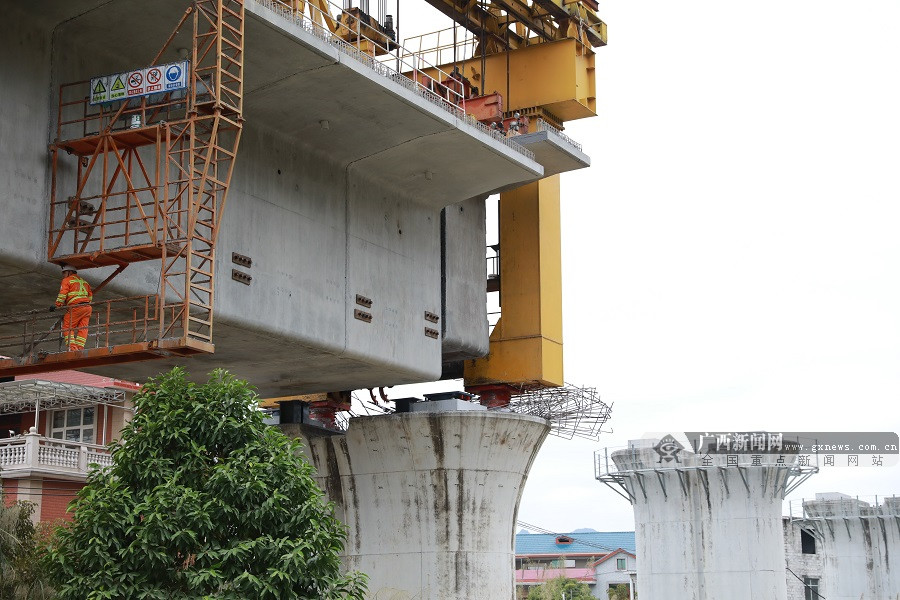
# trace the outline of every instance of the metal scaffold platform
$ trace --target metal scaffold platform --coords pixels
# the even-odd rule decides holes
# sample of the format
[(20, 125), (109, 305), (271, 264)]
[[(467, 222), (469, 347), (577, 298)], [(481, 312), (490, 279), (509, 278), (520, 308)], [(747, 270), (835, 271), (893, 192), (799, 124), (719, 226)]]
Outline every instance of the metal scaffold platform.
[[(56, 138), (50, 147), (52, 169), (48, 237), (48, 261), (81, 269), (114, 266), (119, 267), (98, 289), (133, 262), (160, 260), (159, 293), (90, 303), (91, 316), (85, 350), (70, 351), (62, 346), (62, 319), (56, 314), (34, 311), (0, 317), (0, 353), (8, 357), (0, 361), (0, 376), (4, 376), (212, 352), (215, 247), (242, 129), (244, 25), (244, 0), (197, 0), (185, 11), (174, 30), (147, 68), (59, 86)], [(189, 36), (191, 43), (187, 58), (179, 63), (159, 64), (166, 50)]]

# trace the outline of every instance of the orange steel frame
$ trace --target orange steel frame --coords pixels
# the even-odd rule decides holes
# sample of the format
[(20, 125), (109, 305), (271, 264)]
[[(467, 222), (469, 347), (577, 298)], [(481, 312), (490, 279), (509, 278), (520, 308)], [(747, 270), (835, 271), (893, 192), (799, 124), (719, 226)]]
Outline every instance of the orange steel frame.
[[(192, 43), (187, 91), (165, 93), (153, 99), (123, 100), (117, 109), (90, 105), (84, 94), (88, 81), (60, 86), (57, 138), (50, 147), (52, 168), (48, 261), (84, 269), (114, 265), (122, 268), (136, 261), (161, 260), (159, 294), (150, 295), (155, 333), (125, 351), (107, 340), (107, 348), (73, 352), (26, 354), (16, 359), (0, 360), (0, 375), (24, 369), (49, 370), (98, 365), (177, 354), (212, 352), (215, 248), (242, 129), (244, 23), (244, 0), (195, 0), (151, 63), (156, 65), (183, 27), (191, 26)], [(74, 182), (74, 194), (66, 195), (60, 189)]]

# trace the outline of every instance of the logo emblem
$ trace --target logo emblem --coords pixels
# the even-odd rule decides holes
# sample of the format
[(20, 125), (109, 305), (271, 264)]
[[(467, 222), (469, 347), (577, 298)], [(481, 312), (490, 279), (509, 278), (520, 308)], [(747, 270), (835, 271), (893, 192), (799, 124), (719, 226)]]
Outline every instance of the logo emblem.
[(675, 461), (676, 463), (680, 463), (680, 459), (678, 457), (678, 453), (684, 449), (684, 446), (680, 443), (670, 434), (663, 437), (655, 447), (654, 445), (654, 450), (659, 454), (660, 458), (658, 463)]

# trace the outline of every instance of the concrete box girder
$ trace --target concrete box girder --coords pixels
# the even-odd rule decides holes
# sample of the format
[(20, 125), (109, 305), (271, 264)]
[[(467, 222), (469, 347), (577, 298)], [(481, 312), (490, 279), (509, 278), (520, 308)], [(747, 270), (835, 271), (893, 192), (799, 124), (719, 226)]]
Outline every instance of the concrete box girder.
[[(247, 1), (246, 93), (246, 116), (277, 124), (280, 130), (298, 137), (339, 164), (357, 163), (372, 177), (419, 197), (421, 201), (437, 208), (532, 180), (545, 174), (540, 164), (455, 116), (434, 102), (391, 79), (389, 71), (379, 72), (254, 0)], [(272, 56), (287, 56), (296, 69), (292, 74), (268, 65)]]
[[(344, 166), (361, 160), (372, 177), (420, 196), (422, 202), (438, 208), (539, 178), (545, 173), (540, 164), (401, 84), (340, 49), (255, 0), (246, 0), (244, 75), (244, 120), (266, 123)], [(60, 18), (52, 32), (61, 48), (92, 48), (58, 75), (61, 83), (148, 65), (190, 4), (184, 0), (156, 0), (151, 4), (138, 0), (115, 0), (105, 4), (85, 0), (53, 5), (51, 14)], [(191, 47), (186, 24), (159, 62), (179, 59), (179, 49)], [(321, 121), (328, 121), (328, 129), (322, 128)]]
[[(252, 0), (246, 0), (245, 128), (217, 250), (215, 354), (191, 359), (187, 365), (197, 377), (220, 366), (255, 382), (263, 396), (398, 384), (436, 379), (441, 373), (443, 336), (434, 340), (424, 335), (424, 312), (442, 315), (438, 330), (448, 325), (447, 341), (461, 358), (483, 353), (487, 334), (485, 308), (469, 301), (469, 291), (484, 287), (484, 218), (479, 210), (453, 222), (466, 228), (467, 236), (454, 235), (446, 254), (447, 306), (442, 306), (441, 208), (541, 177), (544, 169), (536, 162), (425, 98)], [(46, 263), (46, 234), (50, 176), (46, 145), (55, 130), (56, 85), (148, 65), (189, 4), (188, 0), (76, 0), (28, 5), (2, 0), (8, 19), (0, 27), (0, 61), (8, 84), (0, 88), (7, 111), (0, 120), (0, 132), (9, 143), (0, 166), (0, 180), (7, 183), (0, 199), (11, 217), (0, 221), (0, 303), (10, 312), (48, 306), (58, 291), (58, 269)], [(151, 262), (130, 266), (100, 296), (156, 293), (160, 266)], [(185, 361), (173, 359), (93, 369), (100, 373), (137, 381)], [(249, 287), (231, 280), (231, 251), (253, 257), (253, 283)], [(352, 318), (358, 292), (375, 299), (371, 325)], [(177, 60), (190, 42), (186, 25), (159, 62)], [(107, 275), (105, 270), (82, 272), (95, 285)]]

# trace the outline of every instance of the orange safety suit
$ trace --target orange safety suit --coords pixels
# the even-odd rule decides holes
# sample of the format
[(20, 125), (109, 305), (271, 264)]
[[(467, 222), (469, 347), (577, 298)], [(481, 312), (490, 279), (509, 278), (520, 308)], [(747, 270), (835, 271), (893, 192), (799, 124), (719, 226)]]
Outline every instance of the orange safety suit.
[(68, 275), (62, 279), (60, 291), (55, 303), (57, 307), (69, 307), (64, 316), (62, 332), (69, 351), (79, 351), (84, 349), (87, 340), (89, 320), (93, 309), (89, 304), (92, 300), (92, 291), (90, 285), (84, 280), (76, 275)]

